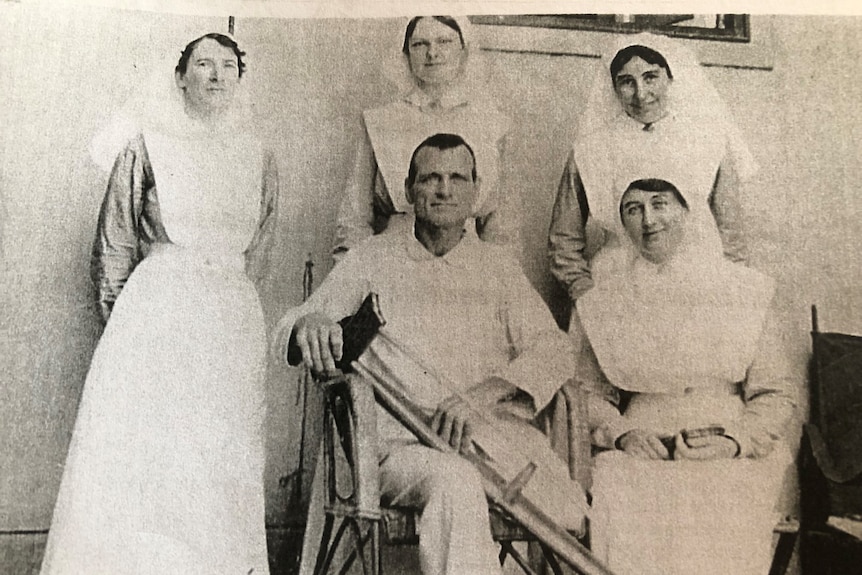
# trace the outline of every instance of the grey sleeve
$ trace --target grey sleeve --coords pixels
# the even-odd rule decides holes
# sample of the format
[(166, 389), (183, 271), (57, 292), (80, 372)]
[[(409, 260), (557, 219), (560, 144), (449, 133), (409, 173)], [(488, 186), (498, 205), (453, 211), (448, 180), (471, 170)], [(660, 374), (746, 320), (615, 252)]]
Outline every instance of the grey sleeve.
[(589, 262), (585, 258), (586, 240), (586, 222), (588, 211), (585, 192), (575, 164), (573, 151), (567, 161), (560, 182), (553, 210), (548, 239), (548, 250), (551, 274), (565, 287), (573, 302), (593, 286)]
[(114, 305), (131, 273), (142, 257), (138, 231), (144, 190), (155, 186), (151, 168), (142, 139), (139, 135), (129, 143), (116, 160), (109, 178), (107, 189), (100, 210), (91, 260), (91, 277), (98, 291), (98, 302), (104, 322), (108, 320)]

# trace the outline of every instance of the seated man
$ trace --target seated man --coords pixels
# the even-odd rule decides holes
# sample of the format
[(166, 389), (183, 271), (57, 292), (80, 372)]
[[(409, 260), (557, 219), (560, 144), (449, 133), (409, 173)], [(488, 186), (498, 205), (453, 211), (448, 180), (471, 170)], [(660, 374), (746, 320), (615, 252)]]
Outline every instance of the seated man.
[(594, 475), (591, 538), (594, 552), (617, 574), (766, 574), (770, 565), (772, 533), (777, 518), (774, 511), (789, 464), (789, 452), (781, 442), (796, 403), (793, 382), (772, 318), (773, 281), (762, 273), (725, 260), (718, 248), (701, 239), (682, 192), (665, 180), (648, 179), (631, 182), (620, 201), (620, 237), (628, 238), (627, 249), (619, 250), (611, 276), (579, 300), (575, 328), (585, 336), (577, 379), (593, 393), (589, 406), (591, 432), (595, 446), (613, 450), (597, 456)]
[[(277, 327), (276, 345), (282, 353), (290, 336), (298, 343), (305, 364), (318, 373), (334, 370), (342, 351), (342, 332), (336, 321), (355, 312), (368, 293), (376, 292), (386, 324), (380, 332), (434, 378), (405, 378), (405, 393), (425, 410), (434, 430), (457, 450), (470, 450), (474, 434), (490, 415), (504, 412), (509, 400), (525, 395), (531, 402), (533, 414), (544, 407), (574, 370), (570, 340), (559, 330), (544, 303), (506, 249), (483, 242), (466, 226), (479, 185), (472, 148), (458, 136), (440, 133), (425, 140), (414, 152), (404, 190), (416, 214), (409, 233), (373, 236), (347, 254), (308, 301), (285, 316)], [(427, 448), (383, 411), (378, 409), (380, 488), (385, 503), (420, 507), (420, 562), (423, 574), (480, 574), (501, 572), (490, 532), (487, 504), (479, 474), (464, 458)], [(546, 442), (526, 448), (538, 459), (558, 467), (557, 480), (544, 500), (575, 510), (568, 515), (582, 521), (585, 495), (575, 482), (570, 482), (563, 462), (555, 457)], [(510, 418), (494, 421), (501, 431), (514, 424)], [(531, 441), (519, 430), (514, 441)], [(398, 372), (396, 362), (386, 367)]]

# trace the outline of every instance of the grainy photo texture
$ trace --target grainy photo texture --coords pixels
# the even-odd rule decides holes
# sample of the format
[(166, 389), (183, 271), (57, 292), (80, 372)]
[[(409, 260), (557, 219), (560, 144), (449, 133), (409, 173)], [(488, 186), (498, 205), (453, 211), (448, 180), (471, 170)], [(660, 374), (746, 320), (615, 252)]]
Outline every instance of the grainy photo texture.
[(853, 16), (733, 14), (580, 14), (561, 3), (540, 10), (498, 2), (392, 8), (276, 2), (138, 7), (1, 1), (2, 149), (0, 179), (0, 389), (0, 573), (35, 575), (373, 573), (474, 574), (520, 573), (805, 575), (854, 573), (862, 562), (862, 286), (860, 203), (860, 18)]

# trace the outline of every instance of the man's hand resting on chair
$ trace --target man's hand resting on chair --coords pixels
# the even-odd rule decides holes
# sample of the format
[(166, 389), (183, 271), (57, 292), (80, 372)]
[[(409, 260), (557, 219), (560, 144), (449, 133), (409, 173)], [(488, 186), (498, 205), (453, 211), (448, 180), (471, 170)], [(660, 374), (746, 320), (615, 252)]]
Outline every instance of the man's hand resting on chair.
[(491, 376), (461, 394), (455, 394), (441, 402), (438, 406), (431, 423), (432, 429), (453, 447), (463, 453), (469, 451), (472, 445), (472, 432), (471, 427), (475, 421), (491, 411), (496, 404), (505, 399), (512, 397), (517, 390), (515, 386), (506, 380), (495, 376)]
[(334, 372), (337, 368), (335, 362), (341, 359), (343, 343), (341, 326), (325, 315), (317, 312), (313, 312), (302, 317), (294, 324), (293, 335), (297, 345), (301, 349), (303, 363), (317, 374)]

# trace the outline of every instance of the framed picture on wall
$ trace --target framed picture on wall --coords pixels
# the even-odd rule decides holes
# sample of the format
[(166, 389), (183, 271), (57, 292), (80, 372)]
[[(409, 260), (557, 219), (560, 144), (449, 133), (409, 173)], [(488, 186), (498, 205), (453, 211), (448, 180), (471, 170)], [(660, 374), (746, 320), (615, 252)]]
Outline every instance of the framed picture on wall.
[(737, 42), (749, 42), (751, 38), (749, 16), (742, 14), (575, 14), (569, 15), (517, 15), (495, 16), (476, 16), (470, 19), (477, 24), (533, 27), (627, 33), (650, 31), (670, 36), (706, 40)]
[(609, 34), (651, 32), (677, 38), (686, 43), (697, 55), (701, 65), (745, 69), (773, 70), (773, 22), (766, 16), (741, 14), (559, 14), (555, 15), (474, 15), (469, 18), (476, 26), (482, 49), (492, 51), (534, 53), (553, 55), (571, 55), (597, 59)]

